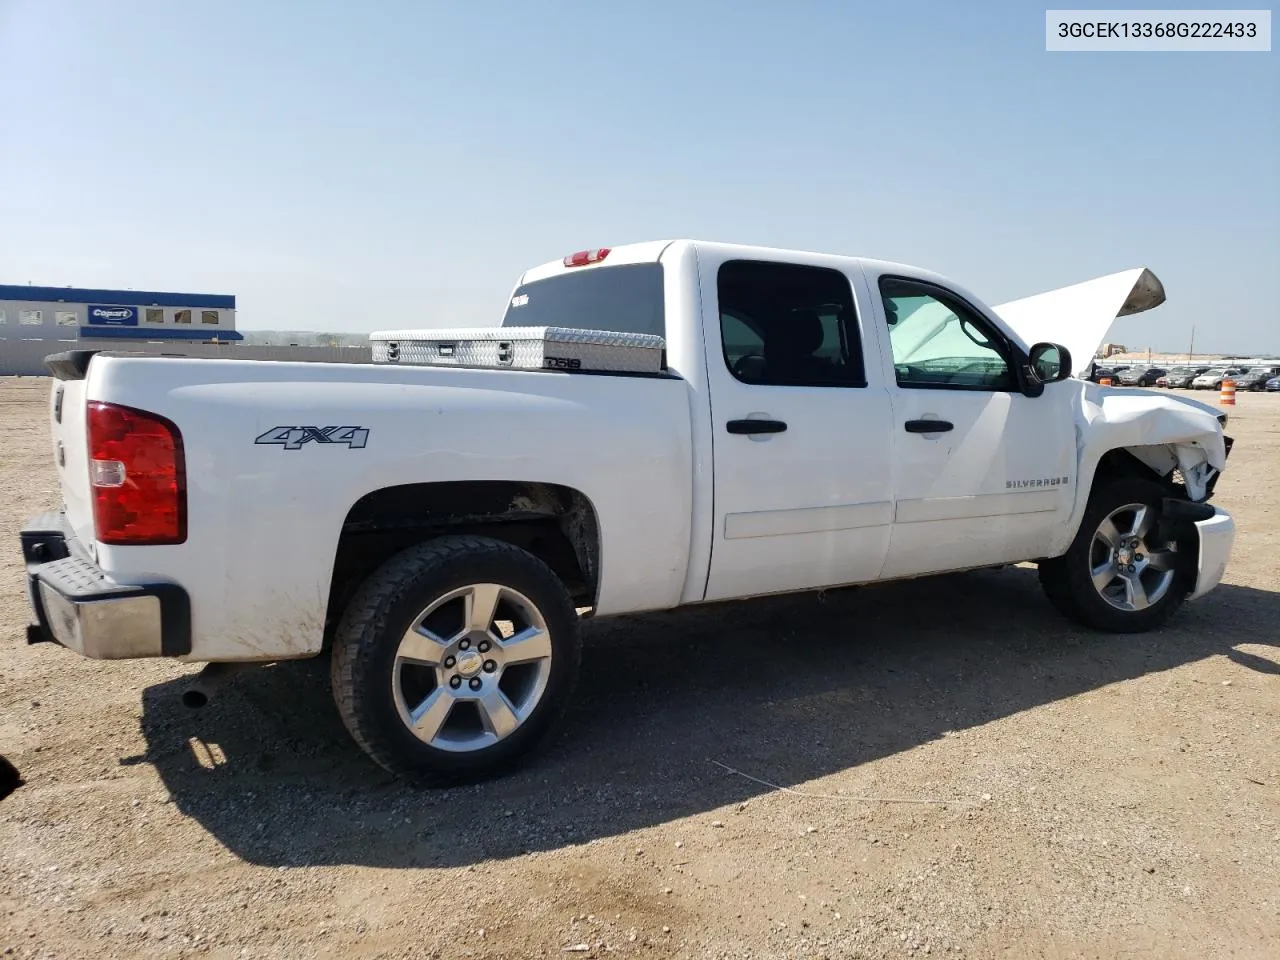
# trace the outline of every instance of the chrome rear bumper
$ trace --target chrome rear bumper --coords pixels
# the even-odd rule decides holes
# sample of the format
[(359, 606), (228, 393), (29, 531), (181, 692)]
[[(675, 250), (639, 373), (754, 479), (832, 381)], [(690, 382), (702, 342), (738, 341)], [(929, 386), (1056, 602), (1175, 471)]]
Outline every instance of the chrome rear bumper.
[(123, 659), (179, 656), (191, 652), (190, 601), (185, 589), (173, 583), (121, 584), (112, 581), (83, 550), (61, 514), (53, 513), (34, 517), (20, 533), (27, 574), (28, 597), (36, 622), (28, 631), (28, 642), (52, 641), (93, 659)]

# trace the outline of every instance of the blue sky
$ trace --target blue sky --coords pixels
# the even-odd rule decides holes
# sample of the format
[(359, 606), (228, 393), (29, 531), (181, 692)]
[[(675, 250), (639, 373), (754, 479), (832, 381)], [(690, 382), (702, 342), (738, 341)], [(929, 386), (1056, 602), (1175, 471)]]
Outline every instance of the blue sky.
[(521, 268), (588, 247), (686, 235), (906, 260), (945, 273), (994, 303), (1137, 265), (1149, 266), (1165, 281), (1170, 301), (1150, 315), (1117, 321), (1111, 337), (1132, 346), (1184, 349), (1194, 322), (1197, 350), (1280, 351), (1280, 54), (1069, 54), (1044, 52), (1044, 3), (664, 2), (241, 2), (0, 0), (0, 282), (236, 293), (240, 327), (339, 330), (495, 322)]

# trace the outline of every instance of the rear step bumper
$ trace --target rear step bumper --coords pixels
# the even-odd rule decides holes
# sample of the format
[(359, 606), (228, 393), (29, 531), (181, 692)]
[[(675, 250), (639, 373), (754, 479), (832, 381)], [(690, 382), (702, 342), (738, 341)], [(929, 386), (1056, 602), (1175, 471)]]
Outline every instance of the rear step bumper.
[(176, 584), (163, 582), (135, 585), (119, 584), (109, 579), (78, 543), (63, 514), (49, 513), (32, 518), (19, 533), (27, 572), (28, 597), (36, 622), (27, 632), (28, 642), (52, 641), (93, 659), (121, 659), (182, 656), (191, 652), (190, 603), (187, 592)]

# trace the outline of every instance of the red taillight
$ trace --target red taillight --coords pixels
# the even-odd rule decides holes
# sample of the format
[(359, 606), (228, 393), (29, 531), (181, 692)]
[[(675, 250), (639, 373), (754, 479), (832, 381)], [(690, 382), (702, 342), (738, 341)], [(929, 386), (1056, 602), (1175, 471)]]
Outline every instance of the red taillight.
[(587, 265), (600, 262), (608, 256), (611, 248), (600, 248), (595, 250), (583, 251), (578, 252), (565, 257), (562, 262), (564, 266), (570, 267)]
[(90, 482), (93, 495), (96, 540), (109, 545), (156, 545), (184, 543), (187, 531), (184, 455), (180, 430), (169, 420), (147, 412), (104, 402), (89, 402), (87, 412)]

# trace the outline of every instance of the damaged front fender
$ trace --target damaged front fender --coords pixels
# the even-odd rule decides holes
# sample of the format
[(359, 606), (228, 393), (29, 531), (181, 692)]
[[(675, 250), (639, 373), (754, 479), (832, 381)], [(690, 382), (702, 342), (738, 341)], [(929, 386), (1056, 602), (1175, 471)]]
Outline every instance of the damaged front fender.
[(1123, 450), (1151, 469), (1153, 475), (1168, 478), (1178, 471), (1190, 500), (1199, 502), (1207, 499), (1220, 472), (1224, 469), (1229, 448), (1216, 412), (1200, 402), (1136, 390), (1105, 387), (1082, 381), (1076, 426), (1078, 474), (1077, 498), (1061, 550), (1066, 551), (1082, 519), (1099, 466), (1105, 455)]
[[(1221, 471), (1225, 466), (1227, 450), (1225, 437), (1216, 412), (1199, 402), (1128, 389), (1115, 389), (1085, 383), (1080, 411), (1081, 432), (1091, 450), (1099, 451), (1094, 463), (1105, 451), (1122, 448), (1128, 449), (1141, 459), (1155, 458), (1149, 465), (1159, 472), (1168, 473), (1176, 466), (1186, 476), (1190, 472), (1203, 477), (1207, 471)], [(1156, 466), (1162, 459), (1165, 469)]]
[[(1223, 433), (1224, 416), (1199, 401), (1141, 391), (1106, 387), (1082, 382), (1076, 425), (1079, 471), (1077, 497), (1061, 552), (1065, 552), (1080, 525), (1102, 459), (1114, 451), (1124, 451), (1149, 468), (1154, 476), (1171, 478), (1175, 471), (1180, 475), (1188, 499), (1201, 504), (1210, 496), (1217, 479), (1226, 464), (1231, 442)], [(1221, 581), (1234, 539), (1235, 524), (1225, 511), (1205, 505), (1213, 514), (1193, 522), (1197, 552), (1194, 584), (1188, 598), (1200, 597)]]

